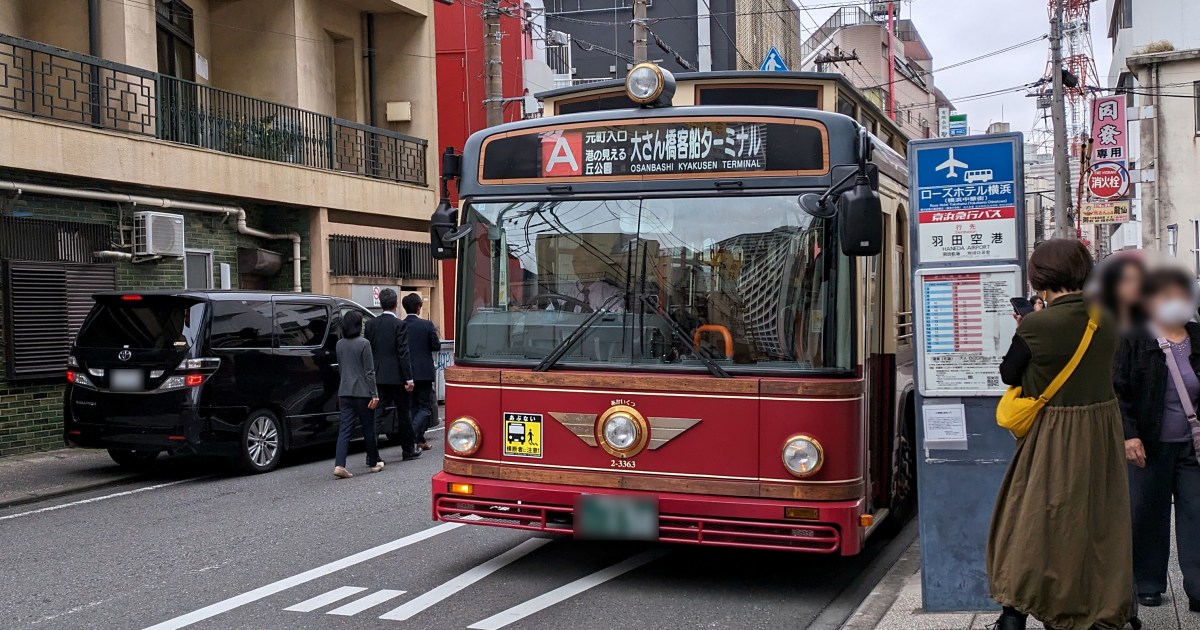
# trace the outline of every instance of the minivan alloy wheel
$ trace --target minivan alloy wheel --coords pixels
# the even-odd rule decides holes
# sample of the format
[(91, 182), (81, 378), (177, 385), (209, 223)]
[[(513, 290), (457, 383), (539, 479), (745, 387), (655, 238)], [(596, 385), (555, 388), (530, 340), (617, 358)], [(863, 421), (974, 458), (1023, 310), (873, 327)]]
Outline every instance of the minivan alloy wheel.
[(270, 471), (278, 464), (282, 454), (282, 446), (281, 424), (273, 414), (263, 409), (250, 415), (243, 432), (240, 457), (243, 467), (250, 472), (258, 473)]
[(251, 458), (255, 465), (262, 467), (270, 463), (277, 455), (279, 447), (279, 436), (278, 429), (270, 418), (261, 416), (252, 420), (247, 439), (247, 447)]

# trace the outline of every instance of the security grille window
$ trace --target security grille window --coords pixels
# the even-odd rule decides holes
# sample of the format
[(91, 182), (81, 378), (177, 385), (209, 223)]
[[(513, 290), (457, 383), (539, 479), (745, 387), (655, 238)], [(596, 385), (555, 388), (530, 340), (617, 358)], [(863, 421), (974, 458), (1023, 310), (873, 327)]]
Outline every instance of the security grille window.
[(334, 235), (329, 238), (329, 251), (332, 275), (370, 277), (417, 279), (437, 279), (437, 272), (428, 243), (419, 242)]
[(275, 325), (280, 347), (303, 347), (320, 346), (325, 338), (329, 322), (329, 312), (326, 306), (319, 304), (289, 303), (275, 302)]
[(90, 265), (54, 262), (10, 261), (4, 264), (3, 287), (6, 377), (11, 380), (59, 378), (65, 368), (71, 342), (92, 307), (92, 294), (116, 289), (116, 267), (109, 264)]
[(195, 47), (192, 9), (179, 0), (156, 0), (157, 47), (158, 51), (158, 69), (160, 73), (191, 81), (195, 79)]
[(267, 301), (233, 300), (221, 300), (213, 303), (210, 339), (210, 345), (214, 349), (272, 348), (273, 323), (271, 302)]

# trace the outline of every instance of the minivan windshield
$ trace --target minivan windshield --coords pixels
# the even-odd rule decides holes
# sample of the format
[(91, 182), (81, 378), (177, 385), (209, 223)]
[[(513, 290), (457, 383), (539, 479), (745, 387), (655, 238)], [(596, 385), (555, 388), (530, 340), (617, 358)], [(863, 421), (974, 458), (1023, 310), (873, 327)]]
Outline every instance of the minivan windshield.
[(851, 368), (850, 262), (839, 250), (831, 221), (815, 218), (799, 209), (796, 194), (778, 195), (671, 198), (621, 198), (469, 203), (463, 220), (475, 230), (462, 247), (462, 286), (457, 351), (459, 359), (533, 366), (570, 344), (556, 364), (644, 369), (701, 368), (707, 358), (735, 371), (749, 369), (794, 372), (841, 372)]
[(82, 327), (76, 339), (76, 346), (82, 348), (125, 348), (149, 350), (181, 349), (193, 346), (197, 343), (206, 305), (193, 299), (172, 297), (143, 297), (139, 299), (104, 298), (99, 301)]

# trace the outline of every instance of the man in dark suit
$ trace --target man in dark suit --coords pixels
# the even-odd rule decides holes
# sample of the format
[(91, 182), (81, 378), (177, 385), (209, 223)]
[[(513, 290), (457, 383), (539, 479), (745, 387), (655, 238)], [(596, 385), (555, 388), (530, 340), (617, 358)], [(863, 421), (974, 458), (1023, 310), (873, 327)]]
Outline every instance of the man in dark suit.
[(397, 416), (396, 422), (399, 441), (403, 449), (403, 461), (419, 458), (421, 452), (416, 446), (411, 421), (409, 395), (415, 387), (405, 324), (396, 314), (398, 295), (394, 289), (385, 289), (380, 292), (379, 299), (383, 314), (366, 323), (364, 335), (371, 345), (374, 357), (376, 381), (380, 400), (375, 413), (381, 417), (389, 406), (393, 407)]
[(412, 412), (413, 428), (417, 446), (423, 450), (429, 450), (431, 446), (425, 437), (425, 432), (437, 423), (434, 390), (435, 368), (432, 353), (440, 351), (439, 336), (435, 326), (429, 321), (420, 317), (423, 302), (420, 294), (410, 293), (403, 300), (404, 309), (408, 315), (404, 320), (412, 363), (415, 387), (412, 399)]

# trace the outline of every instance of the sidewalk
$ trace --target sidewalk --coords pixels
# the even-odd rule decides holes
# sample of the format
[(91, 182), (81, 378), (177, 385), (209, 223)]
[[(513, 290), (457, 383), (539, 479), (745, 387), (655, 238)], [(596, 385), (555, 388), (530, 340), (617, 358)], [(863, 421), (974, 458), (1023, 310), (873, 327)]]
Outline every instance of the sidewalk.
[[(922, 609), (921, 576), (919, 569), (919, 542), (912, 545), (843, 627), (845, 630), (984, 630), (997, 619), (999, 610), (958, 613), (927, 613)], [(1187, 597), (1183, 591), (1182, 578), (1172, 543), (1172, 557), (1169, 574), (1170, 591), (1164, 595), (1164, 605), (1156, 608), (1141, 607), (1139, 616), (1146, 630), (1195, 630), (1200, 628), (1200, 613), (1189, 612)], [(1030, 618), (1028, 626), (1030, 630), (1044, 628), (1041, 624)], [(883, 603), (890, 600), (890, 605)]]
[(50, 451), (0, 458), (0, 477), (5, 481), (0, 487), (0, 509), (62, 495), (81, 492), (97, 488), (129, 482), (139, 477), (139, 473), (132, 473), (117, 466), (104, 450), (66, 449)]

